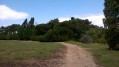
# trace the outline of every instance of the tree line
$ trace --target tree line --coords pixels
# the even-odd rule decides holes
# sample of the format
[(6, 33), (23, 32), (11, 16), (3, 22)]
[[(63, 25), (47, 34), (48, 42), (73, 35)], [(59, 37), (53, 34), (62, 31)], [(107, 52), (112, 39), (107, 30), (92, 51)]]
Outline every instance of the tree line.
[(94, 42), (101, 43), (105, 43), (104, 36), (104, 29), (103, 27), (99, 27), (91, 24), (91, 22), (87, 19), (82, 19), (71, 17), (71, 20), (67, 21), (59, 22), (59, 20), (57, 18), (49, 21), (48, 23), (44, 24), (42, 24), (34, 25), (34, 20), (36, 19), (32, 18), (31, 18), (29, 22), (26, 18), (24, 21), (21, 25), (19, 24), (13, 24), (9, 26), (3, 27), (5, 26), (0, 27), (0, 39), (3, 40), (31, 40), (45, 42), (51, 42), (66, 41), (71, 40), (80, 41), (86, 43), (90, 43)]

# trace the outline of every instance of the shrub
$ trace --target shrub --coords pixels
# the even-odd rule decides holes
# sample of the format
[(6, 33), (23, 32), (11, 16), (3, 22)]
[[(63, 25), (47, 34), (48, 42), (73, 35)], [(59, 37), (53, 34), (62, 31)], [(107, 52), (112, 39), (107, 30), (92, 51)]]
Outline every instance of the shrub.
[(93, 39), (88, 35), (82, 35), (82, 37), (80, 39), (81, 42), (86, 43), (92, 43), (93, 41)]
[(0, 40), (7, 40), (7, 35), (3, 34), (0, 34)]
[(47, 42), (45, 41), (47, 40), (44, 35), (40, 35), (42, 36), (37, 36), (36, 40), (37, 38), (37, 41), (43, 42)]
[(8, 34), (7, 37), (8, 40), (19, 40), (19, 38), (17, 34)]
[(35, 41), (39, 40), (38, 39), (37, 40), (38, 36), (32, 36), (31, 35), (30, 40)]
[(53, 30), (49, 30), (46, 34), (38, 37), (38, 41), (45, 42), (57, 42), (62, 41), (66, 41), (70, 38), (66, 35), (61, 35), (57, 32)]

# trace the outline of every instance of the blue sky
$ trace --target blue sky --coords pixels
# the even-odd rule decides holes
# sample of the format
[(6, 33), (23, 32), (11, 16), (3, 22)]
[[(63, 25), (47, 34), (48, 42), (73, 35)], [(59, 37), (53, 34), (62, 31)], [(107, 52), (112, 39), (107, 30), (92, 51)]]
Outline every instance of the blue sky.
[(102, 0), (0, 0), (0, 26), (4, 25), (5, 26), (13, 24), (22, 24), (22, 23), (26, 17), (27, 19), (28, 17), (28, 21), (31, 17), (34, 17), (37, 24), (49, 22), (48, 21), (55, 18), (59, 18), (60, 21), (69, 20), (69, 18), (73, 16), (77, 18), (85, 19), (89, 19), (94, 24), (99, 26), (103, 26), (102, 23), (102, 18), (104, 18), (103, 13), (104, 6), (103, 5), (104, 1)]

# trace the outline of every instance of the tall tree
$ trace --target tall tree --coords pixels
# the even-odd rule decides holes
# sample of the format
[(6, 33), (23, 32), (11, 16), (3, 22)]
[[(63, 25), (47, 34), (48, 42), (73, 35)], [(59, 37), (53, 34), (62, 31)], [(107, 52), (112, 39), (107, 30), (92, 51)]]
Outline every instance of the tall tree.
[(34, 36), (35, 35), (34, 30), (35, 32), (34, 28), (35, 28), (34, 22), (34, 18), (32, 17), (28, 24), (28, 28), (27, 26), (28, 30), (28, 33), (29, 37)]
[(118, 49), (119, 47), (119, 1), (117, 0), (105, 0), (104, 7), (105, 5), (104, 11), (105, 19), (103, 20), (104, 22), (105, 28), (107, 29), (105, 35), (105, 39), (108, 45), (109, 45), (109, 49)]
[(28, 32), (28, 27), (27, 29), (28, 25), (27, 19), (25, 19), (18, 32), (19, 39), (22, 40), (28, 40), (29, 39)]
[(28, 24), (28, 25), (30, 28), (34, 28), (34, 17), (32, 17)]

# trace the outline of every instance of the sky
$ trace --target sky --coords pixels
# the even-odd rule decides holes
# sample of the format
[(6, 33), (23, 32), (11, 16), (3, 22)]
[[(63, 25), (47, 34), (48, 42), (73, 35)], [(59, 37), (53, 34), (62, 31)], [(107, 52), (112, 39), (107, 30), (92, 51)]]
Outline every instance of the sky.
[(70, 17), (73, 17), (83, 19), (90, 19), (88, 20), (92, 22), (92, 24), (100, 26), (103, 26), (102, 18), (104, 18), (103, 11), (104, 7), (103, 3), (104, 5), (104, 0), (0, 0), (0, 26), (7, 26), (13, 24), (22, 24), (25, 19), (27, 18), (28, 20), (29, 21), (31, 17), (34, 17), (35, 19), (35, 24), (37, 24), (46, 23), (52, 19), (58, 18), (60, 22), (67, 20), (70, 20)]

